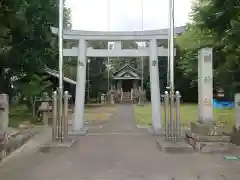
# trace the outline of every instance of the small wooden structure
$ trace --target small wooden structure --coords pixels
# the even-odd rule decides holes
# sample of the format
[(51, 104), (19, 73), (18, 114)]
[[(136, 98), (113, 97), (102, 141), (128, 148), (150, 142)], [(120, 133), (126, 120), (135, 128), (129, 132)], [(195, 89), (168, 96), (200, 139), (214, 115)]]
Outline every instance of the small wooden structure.
[[(63, 87), (64, 87), (63, 91), (68, 91), (70, 95), (71, 93), (72, 98), (70, 99), (74, 102), (69, 102), (70, 104), (75, 102), (76, 81), (75, 81), (70, 78), (64, 76), (63, 79)], [(59, 80), (59, 72), (55, 70), (49, 68), (45, 68), (43, 73), (41, 74), (46, 75), (50, 76), (49, 77), (49, 79), (53, 84), (53, 85), (52, 89), (55, 90), (58, 88)]]
[(113, 78), (114, 82), (113, 83), (113, 87), (117, 90), (123, 90), (123, 92), (131, 92), (132, 87), (133, 88), (137, 88), (140, 86), (141, 80), (141, 74), (138, 70), (127, 64), (126, 64), (118, 70), (113, 74)]
[(125, 102), (138, 103), (140, 100), (140, 95), (143, 91), (143, 90), (140, 84), (141, 84), (141, 74), (139, 71), (128, 64), (127, 64), (123, 66), (113, 74), (113, 82), (111, 90), (111, 94), (113, 94), (114, 98), (114, 102), (119, 103)]

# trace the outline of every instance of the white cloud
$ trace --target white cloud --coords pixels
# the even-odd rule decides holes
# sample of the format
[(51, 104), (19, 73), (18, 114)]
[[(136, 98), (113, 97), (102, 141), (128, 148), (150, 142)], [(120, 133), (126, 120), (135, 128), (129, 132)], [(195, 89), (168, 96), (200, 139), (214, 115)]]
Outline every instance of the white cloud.
[[(131, 30), (142, 30), (142, 15), (141, 0), (67, 0), (66, 3), (67, 7), (71, 8), (72, 13), (72, 21), (73, 29), (92, 30), (106, 30), (117, 31), (124, 30), (122, 31)], [(166, 28), (168, 27), (168, 0), (143, 0), (143, 24), (144, 30)], [(175, 26), (181, 26), (188, 22), (188, 15), (191, 10), (191, 4), (192, 0), (175, 0)], [(110, 1), (110, 15), (108, 19), (108, 1)]]

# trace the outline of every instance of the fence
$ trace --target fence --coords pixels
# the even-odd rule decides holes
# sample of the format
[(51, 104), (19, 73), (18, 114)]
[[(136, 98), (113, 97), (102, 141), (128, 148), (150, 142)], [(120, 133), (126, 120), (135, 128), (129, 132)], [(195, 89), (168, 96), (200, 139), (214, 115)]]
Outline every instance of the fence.
[(164, 109), (164, 128), (165, 140), (170, 141), (177, 141), (182, 137), (183, 133), (185, 127), (180, 123), (180, 99), (181, 97), (179, 92), (177, 90), (175, 94), (174, 93), (170, 93), (170, 95), (166, 90), (163, 97)]
[(65, 91), (63, 97), (59, 92), (55, 91), (53, 93), (52, 111), (53, 115), (52, 130), (52, 137), (53, 141), (55, 141), (59, 140), (62, 142), (68, 139), (68, 104), (69, 95), (67, 91)]

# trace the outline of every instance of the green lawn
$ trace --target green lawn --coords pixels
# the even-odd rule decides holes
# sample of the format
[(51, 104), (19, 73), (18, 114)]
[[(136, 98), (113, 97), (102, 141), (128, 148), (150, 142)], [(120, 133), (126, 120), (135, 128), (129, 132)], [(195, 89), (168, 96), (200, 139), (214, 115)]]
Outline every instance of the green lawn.
[(27, 107), (26, 105), (21, 104), (19, 105), (11, 105), (9, 111), (9, 126), (12, 127), (16, 128), (18, 127), (20, 123), (27, 121), (30, 121), (32, 123), (36, 123), (37, 119), (32, 117), (32, 113), (31, 112)]
[[(9, 111), (9, 126), (15, 128), (19, 127), (19, 123), (20, 124), (27, 121), (33, 124), (37, 124), (42, 123), (40, 119), (37, 117), (32, 117), (32, 113), (30, 109), (28, 109), (26, 105), (22, 104), (17, 104), (19, 105), (11, 105)], [(92, 104), (90, 105), (86, 105), (84, 111), (84, 117), (86, 120), (97, 121), (104, 121), (109, 119), (113, 114), (116, 110), (116, 107), (114, 106), (105, 106), (101, 108), (101, 106), (99, 105)], [(71, 114), (70, 112), (69, 115), (69, 119), (71, 119)], [(48, 122), (51, 123), (51, 122), (52, 121)]]
[[(151, 116), (152, 118), (151, 109), (151, 105), (146, 105), (141, 107), (139, 106), (134, 106), (134, 109), (135, 119), (137, 123), (138, 124), (142, 126), (150, 126), (151, 124)], [(197, 120), (197, 105), (195, 104), (181, 104), (180, 109), (180, 116), (181, 124), (186, 125), (190, 124), (189, 123)], [(227, 124), (227, 126), (232, 127), (235, 121), (235, 110), (233, 109), (214, 109), (214, 120), (219, 122)], [(161, 108), (162, 114), (162, 118), (164, 118), (164, 111), (163, 107)]]

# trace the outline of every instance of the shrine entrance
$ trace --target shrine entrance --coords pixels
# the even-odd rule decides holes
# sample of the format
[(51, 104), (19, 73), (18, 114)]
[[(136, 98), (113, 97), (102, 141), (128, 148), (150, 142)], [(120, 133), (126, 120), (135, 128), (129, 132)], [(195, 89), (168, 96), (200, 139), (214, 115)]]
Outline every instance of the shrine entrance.
[[(68, 30), (63, 30), (63, 39), (68, 40), (72, 40), (76, 42), (77, 46), (63, 49), (63, 56), (74, 56), (78, 58), (77, 65), (76, 95), (75, 106), (75, 113), (73, 121), (73, 131), (77, 133), (84, 130), (84, 117), (86, 74), (86, 69), (87, 57), (149, 57), (150, 86), (151, 92), (152, 116), (152, 132), (155, 133), (161, 132), (162, 128), (163, 121), (161, 117), (160, 102), (159, 74), (158, 63), (158, 56), (168, 56), (168, 48), (165, 47), (168, 41), (168, 29), (158, 30), (143, 31), (117, 32), (106, 32), (90, 31), (72, 30)], [(124, 83), (124, 89), (129, 90), (132, 86), (134, 89), (134, 82), (137, 83), (141, 78), (133, 71), (122, 71), (121, 76), (115, 77), (115, 79), (119, 87), (123, 85), (120, 81), (128, 80), (132, 80)], [(114, 43), (114, 47), (111, 49), (95, 49), (89, 46), (88, 41), (106, 41)], [(145, 43), (144, 47), (133, 49), (124, 49), (121, 43), (125, 41), (140, 41)], [(57, 28), (50, 28), (55, 35), (59, 32)], [(133, 68), (126, 65), (128, 70)], [(133, 81), (133, 84), (129, 83)]]
[(122, 82), (122, 86), (123, 92), (131, 92), (131, 90), (133, 87), (133, 80), (129, 79), (127, 80), (123, 80)]
[(119, 103), (124, 102), (124, 100), (128, 101), (129, 102), (134, 103), (136, 99), (139, 99), (140, 95), (140, 93), (144, 93), (143, 92), (142, 88), (140, 88), (141, 84), (141, 74), (139, 71), (128, 64), (126, 64), (120, 68), (114, 73), (113, 74), (113, 83), (111, 86), (111, 91), (113, 91), (114, 97), (113, 97), (116, 101), (114, 102)]
[(130, 92), (134, 89), (140, 87), (141, 81), (141, 74), (139, 71), (128, 64), (125, 64), (125, 65), (118, 69), (113, 75), (113, 84), (112, 86), (114, 90), (119, 91), (122, 89), (123, 92)]

